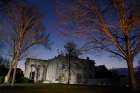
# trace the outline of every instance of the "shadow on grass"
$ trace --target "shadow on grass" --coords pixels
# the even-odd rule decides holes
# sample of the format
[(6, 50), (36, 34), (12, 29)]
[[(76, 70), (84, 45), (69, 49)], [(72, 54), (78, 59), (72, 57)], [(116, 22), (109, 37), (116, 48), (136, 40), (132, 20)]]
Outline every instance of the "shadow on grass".
[(74, 85), (58, 84), (16, 84), (16, 85), (12, 87), (7, 85), (1, 85), (0, 88), (0, 93), (134, 93), (132, 92), (131, 92), (130, 88), (125, 87), (109, 86), (92, 86), (78, 85)]

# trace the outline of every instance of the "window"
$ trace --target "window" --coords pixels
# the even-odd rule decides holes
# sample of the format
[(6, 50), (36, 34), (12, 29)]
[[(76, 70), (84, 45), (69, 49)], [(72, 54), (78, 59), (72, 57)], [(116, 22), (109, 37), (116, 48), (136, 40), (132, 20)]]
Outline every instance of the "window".
[(62, 64), (62, 69), (65, 69), (66, 68), (65, 64)]
[(37, 80), (40, 76), (40, 65), (38, 65), (37, 68)]
[(33, 80), (34, 80), (35, 74), (35, 72), (30, 72), (30, 79)]
[(82, 78), (81, 74), (79, 73), (77, 73), (77, 82), (80, 83)]

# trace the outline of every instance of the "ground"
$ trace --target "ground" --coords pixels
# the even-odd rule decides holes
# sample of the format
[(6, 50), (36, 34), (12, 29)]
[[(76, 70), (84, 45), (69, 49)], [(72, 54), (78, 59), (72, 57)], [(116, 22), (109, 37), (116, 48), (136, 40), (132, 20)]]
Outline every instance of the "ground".
[(89, 86), (75, 85), (71, 85), (55, 84), (17, 84), (13, 87), (7, 86), (0, 86), (0, 93), (132, 93), (129, 88), (119, 87), (102, 86)]

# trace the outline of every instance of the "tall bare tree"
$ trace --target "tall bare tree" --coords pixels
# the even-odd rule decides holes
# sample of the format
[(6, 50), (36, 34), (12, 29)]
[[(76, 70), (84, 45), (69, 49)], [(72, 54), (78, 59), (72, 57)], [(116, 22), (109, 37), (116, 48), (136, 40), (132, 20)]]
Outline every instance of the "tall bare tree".
[(68, 0), (71, 2), (68, 4), (65, 2), (60, 2), (64, 0), (62, 0), (56, 3), (60, 5), (58, 5), (57, 12), (61, 19), (63, 20), (62, 23), (65, 23), (66, 26), (70, 24), (70, 23), (78, 27), (78, 29), (72, 31), (66, 32), (75, 36), (80, 36), (82, 40), (85, 36), (87, 42), (84, 46), (89, 49), (97, 49), (106, 51), (114, 54), (115, 55), (120, 57), (126, 61), (128, 68), (129, 75), (130, 79), (130, 84), (133, 90), (138, 90), (138, 85), (137, 83), (135, 74), (133, 64), (135, 57), (139, 54), (140, 50), (140, 31), (139, 24), (140, 16), (139, 9), (140, 2), (137, 0)]
[(16, 71), (17, 66), (20, 60), (31, 47), (35, 45), (41, 44), (47, 46), (48, 46), (48, 36), (49, 36), (45, 30), (45, 28), (43, 24), (44, 17), (45, 17), (37, 7), (31, 6), (32, 5), (25, 3), (21, 3), (21, 2), (19, 3), (9, 3), (6, 9), (6, 13), (4, 18), (6, 19), (5, 23), (6, 25), (0, 32), (2, 40), (9, 46), (10, 52), (11, 53), (10, 55), (12, 59), (11, 62), (8, 73), (7, 74), (5, 78), (5, 83), (9, 83), (10, 74), (12, 70), (13, 68), (14, 70), (12, 81), (12, 85), (14, 84)]

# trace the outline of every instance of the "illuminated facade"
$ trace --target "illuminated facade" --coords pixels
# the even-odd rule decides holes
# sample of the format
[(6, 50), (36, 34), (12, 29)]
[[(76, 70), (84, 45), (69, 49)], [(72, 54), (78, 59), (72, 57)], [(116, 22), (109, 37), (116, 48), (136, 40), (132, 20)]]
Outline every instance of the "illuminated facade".
[[(29, 58), (26, 60), (25, 67), (25, 77), (29, 78), (30, 79), (34, 80), (34, 82), (51, 83), (62, 83), (67, 84), (69, 80), (70, 85), (71, 84), (86, 84), (91, 83), (90, 80), (94, 79), (95, 73), (95, 68), (94, 64), (95, 64), (94, 60), (89, 60), (89, 58), (85, 59), (75, 58), (71, 58), (70, 61), (70, 70), (69, 67), (69, 61), (67, 57), (65, 56), (58, 56), (52, 59), (48, 60), (33, 59)], [(70, 71), (70, 75), (69, 73)]]

